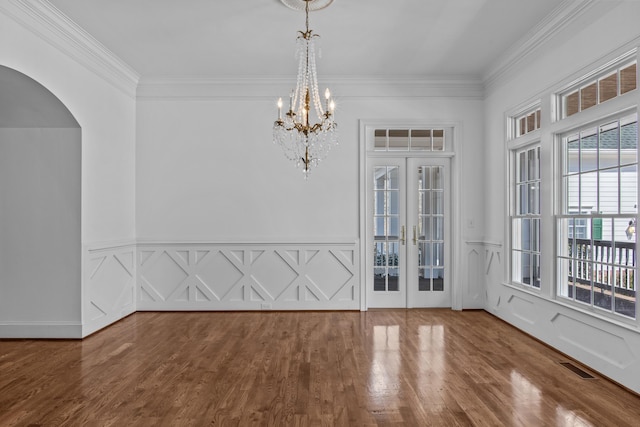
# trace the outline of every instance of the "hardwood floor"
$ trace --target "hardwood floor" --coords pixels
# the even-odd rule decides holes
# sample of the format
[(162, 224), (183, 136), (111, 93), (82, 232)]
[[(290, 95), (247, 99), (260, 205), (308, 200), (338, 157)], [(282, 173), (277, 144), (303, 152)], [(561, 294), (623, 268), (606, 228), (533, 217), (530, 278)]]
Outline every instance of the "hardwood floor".
[(221, 312), (137, 313), (81, 341), (0, 340), (0, 426), (251, 426), (469, 426), (640, 426), (640, 398), (601, 378), (585, 380), (558, 363), (568, 359), (485, 312), (438, 310), (384, 310), (363, 312)]

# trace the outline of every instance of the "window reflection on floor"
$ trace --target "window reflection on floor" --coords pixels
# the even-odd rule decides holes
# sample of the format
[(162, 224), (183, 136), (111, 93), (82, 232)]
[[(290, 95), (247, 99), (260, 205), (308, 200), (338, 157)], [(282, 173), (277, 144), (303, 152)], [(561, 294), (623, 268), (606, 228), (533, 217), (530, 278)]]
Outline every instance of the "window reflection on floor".
[(417, 387), (425, 395), (425, 399), (429, 401), (432, 407), (434, 407), (441, 403), (444, 405), (443, 401), (445, 397), (443, 391), (446, 368), (445, 349), (445, 330), (443, 325), (422, 325), (418, 327), (419, 346)]
[[(515, 424), (528, 421), (534, 422), (540, 420), (541, 400), (541, 391), (525, 377), (516, 370), (512, 370), (510, 374), (510, 379), (512, 391), (512, 404), (517, 409), (513, 414), (519, 418), (513, 420)], [(523, 419), (523, 414), (528, 414), (528, 418)]]
[(565, 408), (560, 405), (556, 406), (556, 421), (555, 425), (558, 426), (585, 427), (595, 427), (594, 424), (590, 423), (580, 416), (573, 411), (569, 410)]
[(375, 402), (382, 404), (395, 402), (400, 386), (400, 381), (399, 374), (401, 366), (400, 344), (399, 339), (400, 328), (399, 325), (379, 325), (373, 327), (373, 356), (369, 379), (369, 386), (370, 396)]

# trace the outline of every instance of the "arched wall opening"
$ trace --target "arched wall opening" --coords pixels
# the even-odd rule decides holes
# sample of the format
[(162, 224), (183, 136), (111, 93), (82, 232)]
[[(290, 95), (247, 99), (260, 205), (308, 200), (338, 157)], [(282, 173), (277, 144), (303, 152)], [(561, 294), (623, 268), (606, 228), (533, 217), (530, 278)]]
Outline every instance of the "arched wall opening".
[(69, 330), (80, 330), (82, 322), (81, 299), (82, 292), (81, 211), (81, 128), (71, 113), (54, 94), (33, 79), (15, 70), (0, 65), (0, 323), (3, 337), (63, 337), (69, 335)]

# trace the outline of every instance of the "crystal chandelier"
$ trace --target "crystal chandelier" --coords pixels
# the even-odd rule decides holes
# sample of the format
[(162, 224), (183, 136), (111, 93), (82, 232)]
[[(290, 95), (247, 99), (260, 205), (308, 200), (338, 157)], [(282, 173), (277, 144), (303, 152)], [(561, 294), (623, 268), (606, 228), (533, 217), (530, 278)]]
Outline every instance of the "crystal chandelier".
[[(337, 144), (337, 125), (334, 120), (335, 103), (328, 88), (324, 92), (325, 101), (323, 107), (318, 88), (315, 54), (315, 38), (319, 36), (309, 29), (309, 4), (317, 0), (300, 0), (305, 2), (306, 26), (306, 31), (300, 31), (297, 40), (297, 54), (299, 61), (296, 86), (289, 96), (289, 107), (283, 118), (282, 109), (283, 105), (282, 98), (278, 98), (278, 119), (274, 122), (273, 133), (273, 141), (281, 146), (287, 158), (295, 162), (296, 167), (301, 168), (306, 180), (313, 169), (325, 158), (332, 147)], [(311, 125), (312, 115), (319, 120)]]

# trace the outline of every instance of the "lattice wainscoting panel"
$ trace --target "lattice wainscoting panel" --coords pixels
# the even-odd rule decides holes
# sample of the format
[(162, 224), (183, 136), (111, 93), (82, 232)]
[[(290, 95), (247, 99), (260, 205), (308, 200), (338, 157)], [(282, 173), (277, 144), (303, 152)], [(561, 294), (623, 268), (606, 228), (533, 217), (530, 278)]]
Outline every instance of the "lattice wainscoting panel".
[(138, 245), (138, 310), (251, 310), (360, 309), (357, 246), (355, 242), (346, 244), (176, 244), (155, 244), (143, 243)]
[(85, 282), (83, 296), (83, 336), (90, 334), (136, 311), (136, 294), (135, 290), (136, 268), (136, 247), (135, 243), (106, 247), (88, 248), (85, 253)]

